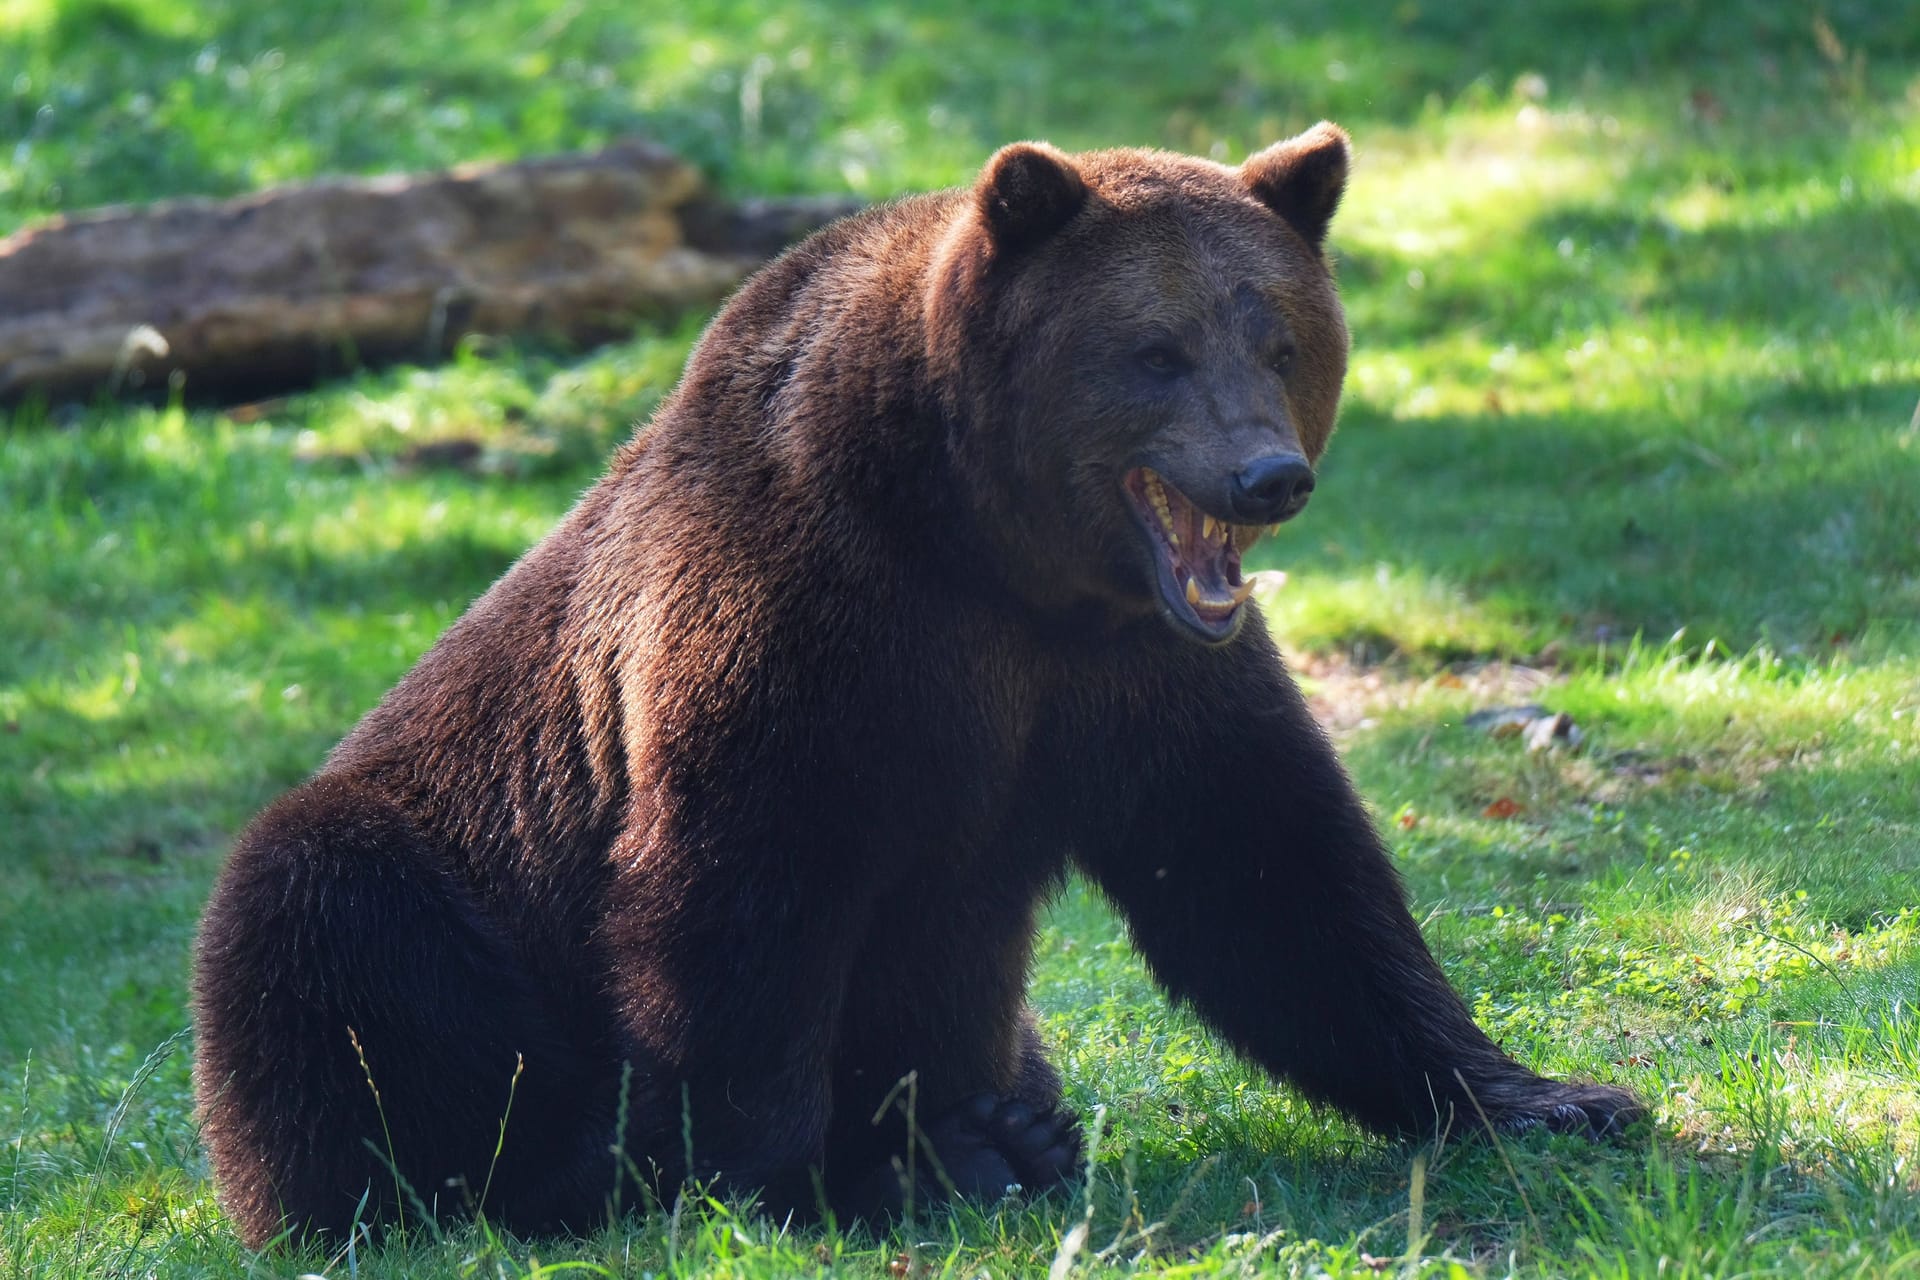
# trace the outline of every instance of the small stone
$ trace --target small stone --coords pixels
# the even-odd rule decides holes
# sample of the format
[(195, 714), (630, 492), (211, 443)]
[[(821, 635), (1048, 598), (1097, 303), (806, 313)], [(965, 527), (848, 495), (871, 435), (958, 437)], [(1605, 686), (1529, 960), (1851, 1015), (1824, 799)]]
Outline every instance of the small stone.
[(1541, 716), (1527, 724), (1524, 731), (1525, 748), (1530, 752), (1560, 749), (1570, 750), (1577, 749), (1584, 740), (1584, 734), (1566, 712), (1560, 712)]
[(1480, 728), (1495, 737), (1507, 737), (1519, 733), (1538, 719), (1552, 714), (1546, 708), (1532, 704), (1517, 706), (1488, 708), (1470, 714), (1464, 722), (1468, 728)]

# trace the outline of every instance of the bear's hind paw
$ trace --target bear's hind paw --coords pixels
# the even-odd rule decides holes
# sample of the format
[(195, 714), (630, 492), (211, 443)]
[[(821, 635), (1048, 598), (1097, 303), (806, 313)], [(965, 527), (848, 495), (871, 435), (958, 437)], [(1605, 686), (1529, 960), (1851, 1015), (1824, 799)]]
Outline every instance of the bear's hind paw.
[(991, 1201), (1016, 1188), (1039, 1192), (1071, 1179), (1076, 1172), (1082, 1140), (1077, 1119), (1056, 1109), (1040, 1108), (1019, 1100), (984, 1092), (967, 1099), (929, 1126), (926, 1134), (950, 1191), (966, 1199)]

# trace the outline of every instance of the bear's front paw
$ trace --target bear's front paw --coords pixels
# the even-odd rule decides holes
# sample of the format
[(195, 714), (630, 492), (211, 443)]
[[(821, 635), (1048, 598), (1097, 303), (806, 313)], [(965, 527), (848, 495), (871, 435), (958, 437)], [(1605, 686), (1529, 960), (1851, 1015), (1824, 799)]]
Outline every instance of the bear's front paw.
[(1509, 1132), (1522, 1132), (1543, 1127), (1552, 1132), (1579, 1135), (1597, 1140), (1621, 1137), (1629, 1127), (1648, 1117), (1647, 1109), (1634, 1095), (1620, 1088), (1588, 1083), (1565, 1083), (1536, 1078), (1521, 1086), (1504, 1084), (1487, 1089), (1478, 1099), (1496, 1128)]

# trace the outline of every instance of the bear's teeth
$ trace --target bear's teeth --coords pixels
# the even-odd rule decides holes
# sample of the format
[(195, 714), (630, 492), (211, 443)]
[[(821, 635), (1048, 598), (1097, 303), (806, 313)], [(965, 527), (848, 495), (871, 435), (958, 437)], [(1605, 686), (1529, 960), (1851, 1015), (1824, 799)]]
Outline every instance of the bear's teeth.
[(1203, 537), (1211, 540), (1215, 532), (1216, 523), (1211, 516), (1203, 513)]
[(1233, 602), (1236, 606), (1244, 603), (1253, 592), (1256, 586), (1252, 580), (1248, 580), (1233, 589), (1231, 594)]
[(1200, 593), (1196, 581), (1191, 578), (1187, 580), (1185, 595), (1189, 606), (1197, 606), (1200, 600)]
[(1158, 477), (1149, 471), (1145, 476), (1145, 486), (1149, 500), (1162, 524), (1172, 546), (1176, 548), (1180, 547), (1180, 541), (1173, 522), (1169, 502), (1164, 488)]

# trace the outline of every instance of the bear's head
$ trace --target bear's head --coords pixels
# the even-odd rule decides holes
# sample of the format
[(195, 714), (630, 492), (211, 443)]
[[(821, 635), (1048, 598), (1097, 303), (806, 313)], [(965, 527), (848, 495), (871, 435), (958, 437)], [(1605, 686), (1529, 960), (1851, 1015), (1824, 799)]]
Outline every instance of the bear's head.
[(993, 156), (951, 226), (936, 258), (925, 302), (929, 367), (952, 422), (950, 447), (971, 504), (1011, 565), (1009, 580), (1035, 606), (1065, 611), (1092, 604), (1123, 615), (1156, 610), (1183, 635), (1206, 644), (1224, 643), (1236, 635), (1248, 593), (1240, 558), (1260, 535), (1301, 511), (1314, 485), (1314, 467), (1333, 429), (1348, 351), (1348, 333), (1322, 244), (1346, 180), (1349, 146), (1342, 130), (1325, 123), (1231, 167), (1162, 152), (1126, 150), (1066, 155), (1045, 144), (1015, 143)]

